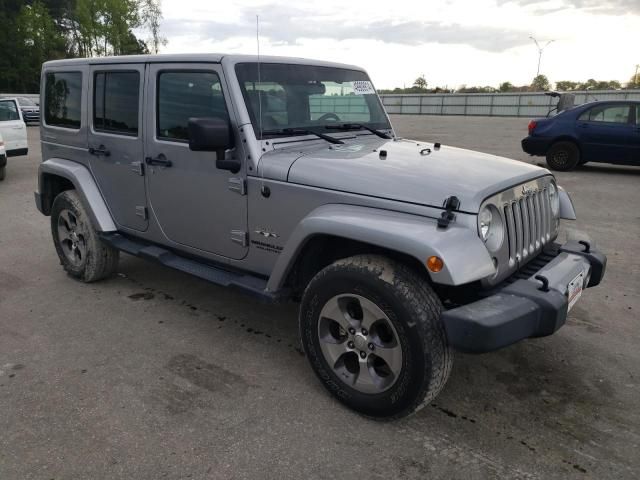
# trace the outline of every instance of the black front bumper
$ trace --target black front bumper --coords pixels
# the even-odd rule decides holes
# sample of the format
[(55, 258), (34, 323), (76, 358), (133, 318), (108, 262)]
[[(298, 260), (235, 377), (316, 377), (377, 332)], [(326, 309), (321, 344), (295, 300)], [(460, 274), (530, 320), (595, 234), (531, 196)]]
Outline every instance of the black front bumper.
[[(526, 338), (551, 335), (565, 323), (568, 309), (567, 285), (578, 273), (585, 272), (583, 288), (588, 288), (599, 284), (604, 275), (606, 264), (606, 256), (585, 244), (572, 241), (561, 246), (556, 257), (528, 279), (521, 279), (497, 288), (488, 296), (472, 303), (445, 311), (442, 317), (449, 343), (455, 349), (470, 353), (481, 353), (497, 350)], [(547, 281), (546, 289), (543, 278)]]

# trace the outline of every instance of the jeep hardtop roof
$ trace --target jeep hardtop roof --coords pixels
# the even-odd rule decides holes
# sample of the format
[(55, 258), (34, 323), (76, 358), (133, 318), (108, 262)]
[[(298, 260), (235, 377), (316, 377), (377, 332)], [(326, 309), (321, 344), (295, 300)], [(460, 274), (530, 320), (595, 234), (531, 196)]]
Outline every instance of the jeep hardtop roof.
[(302, 58), (298, 57), (245, 55), (237, 54), (197, 53), (199, 54), (174, 54), (140, 55), (67, 59), (48, 61), (43, 64), (43, 68), (64, 66), (85, 65), (142, 63), (221, 63), (223, 60), (232, 64), (246, 62), (257, 62), (259, 57), (260, 63), (277, 63), (311, 65), (339, 68), (344, 68), (352, 70), (364, 71), (363, 68), (353, 65)]

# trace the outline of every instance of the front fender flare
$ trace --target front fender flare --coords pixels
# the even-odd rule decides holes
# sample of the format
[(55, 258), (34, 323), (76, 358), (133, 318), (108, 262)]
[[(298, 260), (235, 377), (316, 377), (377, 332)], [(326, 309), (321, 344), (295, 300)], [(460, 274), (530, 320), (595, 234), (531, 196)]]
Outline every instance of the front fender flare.
[(47, 194), (46, 180), (46, 175), (53, 175), (63, 177), (71, 182), (80, 196), (95, 228), (99, 231), (105, 232), (116, 231), (117, 229), (109, 210), (89, 169), (83, 165), (72, 161), (57, 158), (53, 158), (41, 163), (39, 167), (39, 191), (38, 195), (42, 196)]
[(410, 255), (424, 265), (427, 258), (433, 255), (440, 257), (444, 262), (444, 268), (438, 273), (429, 272), (433, 283), (448, 285), (459, 285), (481, 279), (495, 273), (495, 268), (487, 250), (475, 231), (454, 222), (445, 229), (438, 229), (436, 219), (392, 211), (366, 207), (338, 204), (328, 204), (315, 209), (297, 225), (284, 247), (268, 281), (267, 291), (278, 291), (283, 287), (286, 277), (306, 242), (317, 235), (329, 235), (362, 242)]

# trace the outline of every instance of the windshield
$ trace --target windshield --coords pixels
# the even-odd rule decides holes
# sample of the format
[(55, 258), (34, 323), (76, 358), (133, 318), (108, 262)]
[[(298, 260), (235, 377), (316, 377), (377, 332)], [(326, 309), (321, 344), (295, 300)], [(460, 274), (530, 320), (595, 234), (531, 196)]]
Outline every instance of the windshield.
[(37, 106), (37, 104), (35, 102), (28, 98), (24, 97), (17, 97), (18, 102), (20, 105), (21, 106)]
[(339, 68), (304, 65), (262, 63), (258, 72), (258, 63), (241, 63), (236, 66), (236, 72), (256, 135), (265, 137), (291, 134), (291, 129), (315, 130), (329, 132), (334, 125), (337, 130), (346, 123), (363, 125), (375, 129), (391, 129), (379, 99), (366, 73), (359, 71)]

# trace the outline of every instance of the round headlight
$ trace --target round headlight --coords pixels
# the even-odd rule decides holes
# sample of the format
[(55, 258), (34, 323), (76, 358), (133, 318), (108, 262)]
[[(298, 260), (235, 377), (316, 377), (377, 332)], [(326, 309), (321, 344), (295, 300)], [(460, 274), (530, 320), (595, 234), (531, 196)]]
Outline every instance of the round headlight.
[(504, 232), (502, 219), (500, 214), (496, 207), (492, 205), (486, 205), (480, 212), (478, 216), (478, 229), (480, 237), (484, 241), (486, 246), (490, 251), (495, 252), (499, 250), (502, 245), (503, 241)]
[(478, 219), (479, 231), (482, 240), (486, 242), (489, 236), (493, 216), (490, 208), (488, 206), (483, 208), (479, 215)]
[(553, 182), (549, 184), (549, 194), (550, 204), (553, 216), (556, 217), (559, 215), (560, 203), (558, 190), (555, 184)]

